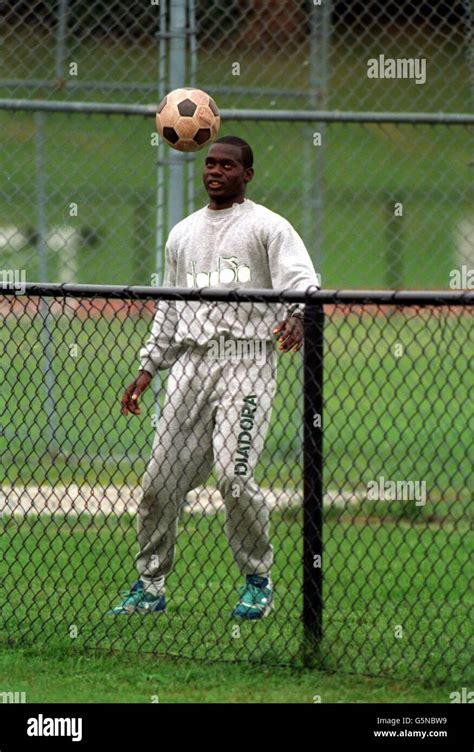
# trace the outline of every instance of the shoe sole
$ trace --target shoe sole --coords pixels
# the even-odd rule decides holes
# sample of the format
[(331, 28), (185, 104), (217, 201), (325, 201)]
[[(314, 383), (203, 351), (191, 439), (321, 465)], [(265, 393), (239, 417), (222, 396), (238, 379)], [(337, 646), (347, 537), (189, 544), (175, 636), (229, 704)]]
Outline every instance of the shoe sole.
[(129, 610), (124, 609), (120, 611), (110, 611), (105, 614), (111, 616), (119, 616), (123, 615), (128, 616), (137, 613), (141, 615), (158, 615), (166, 613), (168, 609), (162, 609), (153, 611), (153, 610), (148, 609), (132, 608)]
[(135, 609), (132, 613), (137, 613), (141, 615), (153, 615), (157, 616), (166, 613), (166, 609), (155, 610), (145, 609)]
[(254, 615), (246, 615), (236, 614), (234, 611), (232, 614), (232, 618), (237, 618), (243, 621), (257, 621), (267, 617), (274, 609), (274, 604), (273, 602), (265, 607), (264, 611)]
[(166, 614), (166, 611), (138, 611), (136, 608), (132, 611), (118, 611), (120, 612), (112, 611), (108, 611), (106, 616), (131, 616), (134, 614), (138, 614), (141, 616), (160, 616), (160, 614)]

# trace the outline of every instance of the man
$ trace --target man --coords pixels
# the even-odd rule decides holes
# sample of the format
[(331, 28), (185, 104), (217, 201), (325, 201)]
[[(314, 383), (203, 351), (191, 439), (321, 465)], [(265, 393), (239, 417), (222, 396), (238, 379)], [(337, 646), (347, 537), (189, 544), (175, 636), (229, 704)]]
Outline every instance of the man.
[[(276, 334), (282, 352), (298, 351), (303, 345), (302, 307), (280, 305), (159, 301), (150, 338), (140, 352), (141, 370), (122, 398), (122, 413), (140, 414), (138, 400), (158, 369), (170, 368), (164, 406), (143, 481), (143, 491), (138, 510), (138, 532), (139, 552), (136, 560), (139, 577), (124, 600), (109, 613), (159, 614), (167, 609), (164, 591), (165, 578), (172, 568), (180, 504), (188, 491), (206, 482), (214, 467), (226, 510), (226, 532), (236, 564), (247, 580), (232, 615), (244, 619), (259, 619), (268, 614), (274, 602), (271, 575), (273, 551), (269, 538), (269, 512), (263, 495), (252, 476), (265, 441), (276, 383), (276, 354), (271, 340)], [(181, 221), (171, 230), (166, 246), (165, 287), (197, 287), (306, 289), (319, 283), (303, 241), (286, 219), (245, 197), (246, 186), (254, 177), (252, 149), (244, 140), (230, 135), (213, 143), (205, 160), (203, 179), (210, 203)], [(225, 343), (233, 353), (242, 343), (269, 346), (263, 366), (255, 356), (255, 348), (247, 347), (242, 357), (216, 357), (216, 345)], [(277, 326), (276, 308), (287, 316)]]

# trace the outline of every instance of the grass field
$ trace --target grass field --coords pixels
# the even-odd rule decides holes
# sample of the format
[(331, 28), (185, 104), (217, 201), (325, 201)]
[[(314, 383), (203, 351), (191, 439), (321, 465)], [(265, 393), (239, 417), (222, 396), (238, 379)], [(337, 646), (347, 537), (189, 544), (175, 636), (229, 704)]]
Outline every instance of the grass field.
[[(449, 272), (460, 263), (458, 234), (460, 221), (472, 219), (473, 190), (468, 166), (471, 160), (471, 134), (468, 128), (419, 126), (329, 125), (325, 134), (325, 152), (322, 261), (319, 270), (325, 287), (382, 287), (390, 282), (389, 267), (397, 264), (392, 255), (401, 253), (402, 287), (449, 287)], [(150, 275), (156, 271), (155, 220), (157, 148), (150, 145), (154, 123), (143, 118), (55, 115), (46, 116), (45, 144), (46, 164), (46, 220), (49, 228), (64, 225), (90, 229), (98, 236), (98, 243), (83, 242), (78, 251), (77, 282), (150, 284)], [(314, 127), (287, 123), (223, 122), (222, 135), (236, 130), (255, 147), (256, 177), (247, 195), (288, 218), (302, 234), (311, 253), (315, 254), (317, 199), (309, 177), (321, 169), (318, 149), (312, 145)], [(35, 155), (35, 120), (30, 113), (0, 113), (3, 150), (2, 164), (6, 179), (0, 201), (0, 227), (13, 224), (25, 232), (36, 227), (36, 198), (33, 191)], [(333, 81), (333, 90), (339, 92), (332, 106), (358, 109), (347, 86), (364, 92), (364, 108), (380, 109), (381, 95), (386, 89), (380, 82), (362, 86), (361, 54), (333, 62), (342, 79)], [(468, 84), (455, 57), (433, 69), (427, 87), (415, 87), (420, 109), (431, 110), (438, 91), (445, 88), (450, 75), (459, 84), (450, 91), (450, 108), (463, 111), (469, 99)], [(113, 73), (126, 82), (132, 75), (126, 50), (117, 45), (113, 51), (101, 47), (76, 51), (80, 58), (90, 55), (91, 71), (86, 61), (83, 74), (106, 80)], [(38, 252), (32, 244), (20, 251), (3, 251), (4, 268), (25, 268), (29, 281), (39, 278)], [(219, 99), (220, 106), (275, 107), (268, 99), (222, 95)], [(297, 85), (307, 73), (301, 59), (295, 55), (287, 61), (287, 81)], [(195, 209), (207, 199), (201, 185), (202, 154), (196, 155)], [(62, 275), (59, 253), (48, 252), (48, 280), (59, 280)], [(400, 85), (397, 91), (399, 110), (412, 110), (412, 88)], [(259, 62), (260, 85), (271, 85), (271, 58)], [(201, 79), (212, 80), (219, 62), (203, 57)], [(106, 101), (130, 101), (130, 94), (87, 92)], [(28, 60), (17, 61), (7, 45), (6, 52), (19, 76), (26, 74)], [(153, 80), (154, 59), (145, 55), (141, 76)], [(403, 216), (393, 223), (394, 203), (403, 202)], [(78, 216), (70, 216), (70, 203), (78, 204)], [(276, 106), (290, 106), (280, 100)], [(17, 96), (29, 95), (20, 89)]]
[[(397, 226), (402, 257), (403, 287), (449, 287), (449, 271), (458, 265), (456, 233), (460, 222), (472, 211), (472, 186), (466, 166), (470, 158), (470, 135), (467, 129), (445, 129), (441, 132), (425, 126), (410, 129), (355, 125), (328, 127), (327, 175), (323, 229), (324, 234), (322, 276), (324, 287), (382, 287), (387, 284), (390, 241), (387, 226), (389, 214), (398, 200), (404, 204), (404, 215)], [(47, 174), (47, 220), (50, 227), (65, 225), (90, 228), (100, 237), (97, 245), (82, 244), (78, 252), (77, 282), (148, 285), (156, 268), (154, 234), (155, 151), (150, 146), (151, 125), (146, 119), (54, 116), (48, 118), (46, 134)], [(303, 151), (304, 126), (292, 126), (291, 136), (278, 124), (247, 124), (237, 129), (254, 145), (257, 157), (255, 181), (248, 191), (249, 197), (286, 216), (302, 234), (311, 253), (315, 247), (315, 232), (312, 201), (304, 189), (304, 165), (315, 156)], [(35, 215), (32, 211), (31, 166), (34, 162), (34, 123), (30, 114), (0, 115), (5, 143), (4, 169), (9, 178), (6, 199), (0, 206), (0, 225), (16, 225), (24, 231), (35, 227)], [(20, 252), (5, 252), (4, 268), (25, 268), (29, 281), (39, 278), (38, 254), (32, 245)], [(203, 204), (206, 198), (200, 183), (203, 157), (196, 157), (196, 208)], [(60, 280), (59, 254), (49, 250), (49, 280)], [(69, 217), (69, 204), (78, 204), (78, 217)], [(236, 126), (225, 122), (222, 135), (234, 131)], [(296, 161), (285, 158), (292, 153), (301, 155)]]
[[(303, 702), (443, 702), (449, 702), (449, 692), (469, 685), (470, 596), (469, 591), (472, 450), (469, 429), (472, 420), (469, 315), (439, 317), (330, 315), (326, 322), (324, 446), (324, 488), (355, 495), (356, 503), (324, 509), (324, 637), (311, 669), (301, 667), (301, 509), (272, 512), (277, 609), (264, 623), (236, 625), (229, 615), (241, 584), (226, 543), (223, 515), (182, 515), (175, 570), (168, 580), (169, 613), (157, 620), (113, 620), (103, 615), (134, 578), (135, 521), (132, 515), (23, 516), (1, 513), (0, 574), (4, 596), (0, 619), (0, 690), (27, 691), (27, 702)], [(119, 414), (119, 397), (138, 367), (137, 354), (150, 326), (149, 316), (123, 321), (50, 318), (53, 390), (46, 401), (42, 323), (9, 316), (0, 328), (1, 424), (3, 476), (0, 487), (89, 485), (105, 494), (112, 485), (138, 487), (153, 438), (153, 391), (144, 396), (141, 418), (129, 420)], [(325, 130), (322, 281), (325, 288), (386, 286), (394, 251), (400, 254), (403, 287), (448, 287), (450, 270), (460, 264), (457, 233), (461, 220), (472, 218), (471, 137), (468, 129), (424, 126), (330, 125)], [(147, 284), (156, 268), (155, 209), (157, 152), (149, 142), (155, 123), (144, 118), (45, 115), (46, 221), (49, 228), (66, 224), (89, 229), (98, 239), (80, 244), (76, 282)], [(293, 124), (224, 122), (221, 135), (236, 131), (255, 147), (256, 178), (247, 195), (290, 219), (303, 236), (311, 253), (315, 251), (316, 196), (307, 188), (309, 176), (321, 168), (319, 151), (312, 145), (313, 127)], [(367, 54), (354, 43), (352, 51), (332, 60), (331, 108), (465, 111), (470, 81), (456, 48), (448, 58), (427, 44), (423, 51), (430, 63), (426, 87), (400, 86), (392, 93), (381, 81), (361, 86)], [(302, 485), (302, 374), (299, 356), (282, 358), (271, 426), (256, 477), (263, 486), (299, 492)], [(0, 113), (2, 176), (0, 227), (11, 224), (30, 234), (37, 225), (34, 116), (26, 113)], [(79, 61), (82, 79), (156, 80), (156, 51), (145, 47), (132, 59), (125, 48), (92, 42), (68, 50)], [(49, 77), (54, 66), (52, 40), (37, 38), (17, 56), (18, 39), (1, 44), (10, 77)], [(380, 477), (426, 480), (428, 503), (370, 501), (364, 496), (368, 481)], [(239, 84), (275, 85), (270, 72), (282, 63), (260, 50), (255, 59), (248, 58)], [(28, 281), (39, 279), (38, 251), (33, 240), (23, 250), (2, 250), (1, 268), (25, 268)], [(227, 57), (202, 54), (199, 83), (235, 84)], [(236, 94), (217, 97), (220, 107), (289, 107), (295, 103)], [(116, 92), (61, 93), (39, 89), (36, 97), (130, 102), (130, 96)], [(303, 50), (284, 60), (285, 86), (306, 86)], [(61, 281), (61, 254), (49, 250), (47, 279)], [(204, 203), (200, 153), (195, 161), (195, 209)], [(387, 54), (406, 56), (397, 41), (384, 47)], [(403, 202), (403, 216), (393, 225), (393, 204)], [(70, 203), (78, 204), (78, 217), (70, 217)], [(30, 97), (32, 92), (18, 88), (14, 95)], [(403, 345), (403, 355), (395, 358), (394, 345)], [(47, 413), (54, 402), (55, 420)]]
[[(8, 634), (10, 646), (39, 643), (67, 647), (74, 643), (77, 647), (164, 653), (200, 660), (262, 661), (266, 664), (301, 664), (301, 534), (301, 512), (272, 516), (277, 606), (274, 615), (261, 623), (237, 625), (230, 615), (239, 583), (226, 542), (222, 515), (182, 517), (175, 572), (168, 579), (169, 612), (158, 619), (115, 618), (103, 616), (134, 576), (132, 554), (135, 550), (135, 521), (126, 515), (120, 518), (82, 515), (75, 521), (62, 518), (13, 518), (3, 521), (3, 587), (8, 596), (2, 611), (2, 642)], [(315, 666), (352, 673), (391, 676), (406, 680), (415, 675), (435, 684), (465, 680), (469, 664), (469, 601), (466, 581), (469, 552), (463, 545), (461, 532), (449, 527), (400, 524), (390, 519), (369, 522), (364, 518), (343, 515), (338, 519), (325, 521), (325, 634)], [(403, 635), (397, 636), (396, 625), (402, 625)]]
[[(262, 661), (267, 664), (301, 664), (301, 510), (272, 514), (272, 540), (277, 552), (274, 574), (277, 585), (277, 610), (272, 618), (258, 625), (243, 625), (238, 633), (230, 615), (240, 583), (225, 540), (223, 516), (183, 515), (175, 571), (167, 580), (170, 600), (169, 615), (158, 620), (109, 620), (103, 615), (134, 578), (133, 555), (136, 549), (134, 517), (80, 513), (77, 517), (3, 518), (3, 586), (9, 602), (2, 610), (2, 632), (10, 647), (37, 643), (81, 647), (163, 653), (203, 660)], [(336, 671), (406, 678), (414, 673), (435, 683), (465, 679), (469, 664), (470, 614), (473, 599), (468, 595), (469, 566), (472, 548), (468, 543), (465, 524), (412, 523), (389, 516), (379, 519), (359, 510), (326, 517), (324, 529), (325, 551), (325, 636), (316, 665)]]
[[(462, 678), (468, 664), (468, 580), (470, 504), (468, 479), (471, 467), (468, 433), (470, 414), (468, 399), (470, 349), (465, 338), (470, 318), (468, 313), (426, 317), (403, 314), (386, 317), (329, 315), (326, 328), (325, 385), (325, 487), (362, 492), (357, 504), (325, 510), (325, 637), (317, 663), (328, 669), (398, 677), (423, 676), (439, 682)], [(244, 625), (236, 638), (230, 616), (239, 583), (225, 538), (223, 515), (183, 515), (176, 567), (169, 580), (170, 612), (158, 624), (107, 620), (102, 615), (134, 577), (135, 532), (133, 519), (128, 514), (92, 517), (79, 509), (78, 517), (3, 516), (3, 583), (8, 593), (1, 632), (15, 643), (51, 642), (69, 646), (71, 625), (77, 625), (77, 647), (152, 650), (199, 659), (260, 660), (270, 664), (301, 660), (301, 509), (273, 512), (273, 542), (276, 553), (275, 580), (278, 584), (278, 609), (272, 619), (257, 625)], [(133, 372), (131, 364), (149, 326), (149, 316), (123, 322), (59, 317), (52, 330), (59, 432), (56, 437), (64, 452), (54, 457), (46, 452), (50, 421), (46, 419), (42, 376), (34, 346), (40, 337), (39, 324), (9, 318), (2, 333), (6, 356), (14, 358), (4, 377), (13, 386), (5, 417), (8, 450), (4, 456), (8, 484), (50, 486), (88, 483), (107, 492), (107, 485), (138, 484), (151, 449), (153, 396), (149, 391), (140, 420), (129, 421), (118, 415), (118, 397)], [(301, 371), (298, 358), (281, 358), (280, 381), (269, 438), (256, 475), (263, 486), (301, 490)], [(369, 502), (362, 491), (369, 480), (381, 476), (394, 479), (425, 479), (428, 499), (423, 507), (408, 501)], [(402, 341), (405, 353), (398, 359), (393, 356), (393, 343)], [(69, 357), (70, 343), (79, 344), (79, 357)], [(402, 626), (403, 638), (395, 636), (396, 625)], [(24, 343), (17, 355), (14, 342)]]
[[(433, 317), (399, 314), (391, 317), (373, 316), (375, 308), (363, 316), (355, 312), (349, 316), (327, 315), (325, 334), (325, 487), (361, 491), (376, 476), (425, 479), (432, 502), (449, 504), (440, 510), (440, 516), (463, 517), (469, 496), (466, 483), (471, 467), (468, 425), (473, 412), (468, 399), (471, 382), (469, 364), (474, 349), (468, 335), (473, 316), (468, 312)], [(138, 369), (138, 353), (151, 327), (151, 313), (119, 322), (110, 311), (108, 316), (84, 320), (63, 315), (50, 318), (52, 367), (56, 382), (50, 394), (55, 400), (56, 418), (49, 418), (44, 381), (44, 360), (40, 317), (8, 317), (0, 331), (4, 379), (10, 386), (12, 398), (5, 406), (4, 424), (6, 484), (137, 484), (141, 479), (154, 434), (152, 419), (156, 412), (152, 389), (144, 397), (141, 417), (133, 419), (120, 415), (120, 396)], [(287, 355), (279, 359), (279, 388), (274, 403), (271, 425), (257, 475), (261, 483), (296, 489), (301, 483), (302, 373), (300, 356)], [(52, 458), (48, 453), (52, 432), (59, 452)], [(398, 342), (403, 348), (403, 356), (396, 358), (393, 349)], [(77, 345), (77, 356), (71, 356), (71, 346)]]
[(311, 670), (213, 663), (208, 665), (198, 662), (145, 655), (85, 653), (79, 649), (67, 650), (61, 647), (50, 649), (0, 649), (0, 675), (4, 692), (10, 687), (13, 691), (26, 692), (26, 702), (49, 703), (106, 703), (110, 702), (145, 703), (153, 702), (168, 703), (328, 703), (450, 703), (449, 692), (459, 690), (456, 683), (441, 687), (427, 686), (414, 677), (411, 681), (388, 680), (328, 673)]

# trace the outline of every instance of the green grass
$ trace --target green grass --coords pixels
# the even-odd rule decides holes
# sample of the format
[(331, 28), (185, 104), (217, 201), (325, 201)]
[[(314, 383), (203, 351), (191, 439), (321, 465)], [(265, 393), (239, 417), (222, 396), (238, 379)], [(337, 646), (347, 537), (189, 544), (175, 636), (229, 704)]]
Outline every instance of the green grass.
[[(470, 379), (469, 363), (473, 353), (467, 335), (471, 315), (466, 312), (457, 315), (428, 317), (400, 314), (390, 317), (328, 314), (325, 328), (324, 441), (326, 487), (362, 492), (374, 478), (426, 480), (428, 498), (438, 505), (439, 516), (461, 520), (469, 498), (466, 482), (471, 470), (468, 427), (473, 413), (468, 399)], [(150, 329), (151, 314), (119, 321), (110, 313), (98, 319), (61, 316), (50, 317), (52, 366), (56, 383), (50, 394), (55, 398), (56, 418), (49, 420), (43, 372), (44, 362), (41, 319), (8, 318), (0, 331), (4, 377), (12, 396), (3, 407), (5, 484), (96, 484), (137, 485), (142, 476), (154, 434), (153, 417), (156, 413), (152, 389), (144, 396), (140, 418), (120, 414), (120, 396), (138, 368), (137, 354)], [(287, 355), (279, 358), (279, 383), (265, 448), (256, 473), (259, 482), (279, 488), (301, 488), (302, 471), (302, 372), (300, 356)], [(53, 435), (58, 449), (51, 456), (49, 441)], [(428, 517), (432, 512), (428, 504), (419, 513)], [(397, 343), (403, 347), (401, 358), (394, 355)], [(77, 357), (71, 356), (71, 345), (77, 345)]]
[[(388, 282), (391, 243), (386, 227), (396, 202), (403, 202), (403, 214), (395, 226), (402, 253), (402, 287), (449, 287), (449, 271), (458, 265), (456, 231), (461, 220), (469, 215), (473, 195), (468, 171), (470, 134), (467, 129), (435, 131), (423, 125), (396, 138), (391, 130), (356, 125), (328, 127), (327, 173), (322, 230), (324, 238), (321, 270), (324, 287), (384, 287)], [(57, 116), (47, 118), (46, 137), (47, 174), (46, 179), (47, 219), (49, 227), (67, 225), (92, 228), (99, 238), (97, 246), (84, 242), (79, 248), (77, 282), (148, 285), (155, 270), (154, 201), (156, 147), (150, 147), (151, 124), (143, 119)], [(254, 145), (257, 157), (255, 182), (248, 188), (248, 196), (287, 217), (303, 236), (311, 254), (316, 250), (314, 197), (305, 192), (305, 165), (317, 170), (316, 147), (305, 148), (303, 144), (308, 135), (303, 126), (293, 126), (290, 137), (281, 126), (248, 124), (238, 129)], [(34, 160), (34, 126), (30, 114), (0, 115), (5, 143), (4, 170), (10, 180), (0, 207), (0, 225), (13, 224), (25, 231), (35, 225), (32, 203), (30, 167)], [(32, 244), (19, 252), (5, 252), (4, 268), (25, 268), (29, 282), (39, 278), (38, 253)], [(59, 253), (48, 251), (48, 280), (62, 279)], [(196, 208), (204, 204), (206, 196), (201, 185), (202, 154), (196, 161)], [(78, 204), (78, 217), (69, 216), (70, 203)], [(280, 154), (302, 155), (297, 159), (280, 160)], [(235, 130), (231, 124), (224, 124), (223, 133)]]
[[(402, 27), (372, 28), (366, 38), (357, 33), (333, 33), (331, 45), (329, 107), (335, 109), (381, 109), (406, 111), (469, 111), (470, 93), (469, 65), (466, 54), (467, 40), (453, 37), (449, 42), (441, 30), (437, 35), (433, 27), (419, 30)], [(203, 43), (199, 51), (197, 86), (228, 86), (232, 91), (218, 95), (222, 107), (250, 107), (257, 105), (270, 108), (303, 106), (306, 101), (265, 92), (265, 88), (307, 91), (308, 101), (316, 95), (310, 83), (309, 60), (310, 50), (308, 44), (288, 45), (282, 66), (282, 51), (270, 46), (237, 44), (234, 34), (219, 45)], [(69, 40), (67, 59), (79, 63), (79, 77), (70, 77), (71, 82), (89, 81), (130, 84), (137, 82), (157, 86), (160, 70), (155, 43), (141, 39), (131, 46), (116, 39), (83, 37), (81, 41)], [(55, 36), (35, 29), (34, 44), (18, 31), (14, 35), (6, 28), (2, 41), (4, 70), (9, 72), (7, 78), (24, 79), (51, 79), (55, 66)], [(423, 87), (404, 81), (371, 80), (367, 78), (367, 58), (379, 54), (382, 48), (386, 57), (407, 57), (410, 49), (415, 57), (421, 52), (427, 60), (427, 80)], [(100, 96), (103, 101), (130, 101), (131, 92), (86, 90), (80, 93), (87, 102)], [(58, 99), (75, 99), (78, 95), (73, 91), (38, 88), (35, 95)], [(18, 84), (14, 89), (18, 97), (31, 96), (31, 90)], [(241, 76), (232, 75), (232, 62), (241, 60)], [(149, 101), (150, 95), (136, 90), (134, 100)], [(246, 87), (260, 87), (255, 94), (237, 90)], [(0, 89), (1, 96), (11, 96), (11, 89)]]
[[(448, 691), (467, 685), (469, 602), (467, 591), (470, 443), (468, 318), (330, 318), (325, 332), (325, 488), (362, 492), (372, 478), (425, 479), (429, 493), (425, 508), (398, 501), (383, 505), (365, 500), (345, 509), (331, 508), (325, 512), (325, 635), (316, 664), (327, 671), (275, 668), (274, 663), (301, 661), (301, 514), (298, 509), (272, 515), (279, 607), (273, 618), (257, 625), (244, 625), (236, 638), (229, 615), (239, 582), (225, 540), (222, 517), (183, 517), (176, 568), (169, 580), (170, 613), (157, 622), (107, 622), (101, 615), (133, 577), (134, 523), (131, 517), (3, 518), (1, 574), (6, 596), (1, 618), (0, 671), (18, 690), (27, 689), (29, 701), (148, 701), (157, 693), (161, 701), (311, 701), (319, 693), (323, 702), (448, 701)], [(387, 284), (391, 250), (400, 244), (403, 287), (448, 287), (450, 269), (458, 265), (456, 231), (460, 221), (472, 213), (470, 134), (466, 128), (356, 125), (326, 127), (322, 278), (324, 287), (378, 287)], [(60, 319), (51, 326), (57, 426), (47, 417), (40, 322), (28, 324), (9, 317), (0, 329), (1, 375), (9, 397), (1, 408), (4, 484), (138, 485), (150, 450), (154, 407), (151, 390), (144, 398), (141, 419), (126, 420), (119, 412), (119, 396), (137, 367), (137, 352), (149, 328), (149, 319), (112, 323)], [(155, 228), (156, 147), (149, 145), (154, 123), (140, 118), (50, 115), (45, 116), (47, 224), (92, 228), (99, 243), (83, 242), (78, 251), (77, 282), (147, 284), (156, 267)], [(320, 167), (318, 148), (312, 146), (313, 126), (224, 122), (221, 135), (236, 131), (255, 146), (256, 178), (247, 195), (286, 216), (300, 231), (311, 253), (315, 252), (317, 206), (305, 183)], [(363, 68), (367, 54), (354, 43), (351, 52), (334, 47), (330, 106), (341, 109), (466, 110), (470, 83), (458, 49), (440, 50), (423, 44), (429, 72), (426, 87), (367, 82)], [(301, 489), (301, 372), (298, 359), (281, 360), (279, 388), (265, 450), (256, 474), (260, 483), (277, 487)], [(35, 121), (29, 113), (0, 113), (3, 179), (0, 223), (33, 230), (37, 221), (34, 189)], [(121, 44), (101, 45), (91, 41), (68, 52), (80, 62), (82, 79), (156, 80), (156, 52), (143, 45), (131, 59)], [(17, 56), (18, 38), (2, 46), (10, 77), (49, 76), (53, 65), (51, 39), (38, 37)], [(275, 85), (272, 72), (283, 69), (271, 54), (259, 50), (258, 59), (247, 57), (241, 84)], [(233, 49), (220, 57), (202, 52), (199, 82), (237, 83), (230, 73)], [(2, 268), (26, 268), (28, 282), (39, 278), (38, 249), (32, 244), (22, 251), (2, 251)], [(235, 94), (217, 97), (220, 107), (289, 107), (295, 103)], [(307, 85), (303, 48), (284, 61), (285, 87)], [(48, 281), (61, 280), (61, 254), (48, 251)], [(197, 155), (195, 172), (196, 208), (205, 202), (200, 176), (203, 155)], [(130, 102), (130, 94), (88, 92), (84, 98)], [(406, 46), (394, 37), (383, 47), (387, 56), (406, 56)], [(394, 680), (356, 678), (343, 673), (352, 671), (398, 677)], [(403, 202), (403, 217), (387, 231), (395, 202)], [(190, 657), (189, 662), (145, 654), (148, 649)], [(78, 99), (79, 94), (38, 91), (35, 96)], [(208, 660), (261, 661), (259, 665), (204, 663)], [(51, 429), (61, 451), (49, 452)], [(404, 355), (396, 359), (392, 348), (402, 342)], [(71, 344), (79, 344), (79, 357), (70, 357)], [(78, 205), (77, 219), (68, 212), (72, 202)], [(412, 681), (425, 676), (430, 687)], [(18, 88), (18, 97), (32, 94)]]
[(0, 649), (0, 673), (3, 691), (25, 691), (27, 702), (44, 703), (242, 703), (448, 703), (450, 691), (459, 691), (457, 684), (442, 687), (426, 686), (417, 679), (404, 682), (328, 673), (307, 669), (297, 671), (293, 669), (229, 664), (211, 664), (146, 655), (86, 653), (79, 649)]
[[(249, 197), (288, 217), (302, 235), (312, 255), (316, 254), (316, 234), (322, 232), (322, 263), (318, 263), (324, 287), (380, 287), (388, 284), (393, 242), (387, 228), (396, 202), (403, 202), (403, 214), (393, 226), (400, 249), (403, 287), (449, 287), (449, 271), (459, 264), (457, 232), (461, 220), (472, 216), (473, 189), (469, 171), (471, 135), (468, 128), (379, 125), (329, 125), (324, 133), (325, 153), (323, 219), (319, 220), (315, 190), (308, 190), (320, 168), (320, 150), (312, 145), (314, 126), (281, 123), (223, 122), (222, 135), (236, 130), (254, 146), (257, 175), (248, 192)], [(57, 114), (45, 116), (46, 191), (46, 220), (49, 227), (65, 224), (93, 229), (99, 243), (83, 242), (78, 251), (77, 281), (90, 283), (147, 284), (156, 268), (155, 215), (157, 150), (149, 143), (155, 126), (152, 119)], [(35, 163), (35, 120), (30, 113), (0, 113), (3, 149), (2, 165), (6, 178), (0, 200), (0, 226), (14, 224), (24, 231), (36, 226), (35, 196), (32, 185), (32, 167)], [(437, 96), (449, 80), (458, 82), (449, 89), (451, 109), (463, 110), (469, 99), (468, 77), (455, 50), (449, 59), (432, 49), (429, 81), (422, 87), (399, 82), (386, 109), (413, 110), (413, 94), (417, 96), (418, 109), (432, 110)], [(132, 63), (120, 43), (107, 48), (91, 42), (73, 51), (83, 63), (80, 76), (111, 80), (156, 80), (155, 57), (143, 46)], [(358, 109), (357, 92), (364, 92), (364, 107), (378, 109), (392, 87), (385, 82), (368, 82), (362, 69), (367, 55), (355, 47), (352, 53), (334, 53), (332, 89), (333, 107)], [(38, 252), (33, 244), (22, 250), (2, 253), (4, 268), (25, 268), (29, 282), (39, 277)], [(200, 79), (211, 81), (220, 70), (220, 84), (236, 85), (226, 55), (220, 60), (203, 52)], [(257, 61), (248, 58), (246, 77), (237, 84), (249, 84), (251, 75), (263, 86), (271, 86), (275, 61), (269, 52)], [(285, 62), (285, 86), (303, 85), (308, 76), (303, 50)], [(218, 101), (223, 106), (275, 107), (270, 98), (223, 94)], [(25, 53), (18, 59), (7, 42), (5, 56), (19, 77), (30, 74), (32, 62)], [(207, 200), (200, 179), (204, 154), (197, 154), (195, 165), (195, 209)], [(59, 254), (48, 251), (48, 281), (63, 279)], [(106, 101), (130, 101), (130, 94), (88, 92), (88, 96)], [(46, 53), (33, 61), (38, 73), (47, 77), (48, 58)], [(70, 203), (78, 204), (78, 217), (70, 216)], [(76, 95), (53, 92), (55, 98), (70, 98)], [(20, 89), (16, 95), (32, 96)], [(391, 42), (384, 52), (390, 55)]]
[[(468, 397), (470, 352), (466, 337), (469, 313), (427, 317), (398, 313), (390, 317), (328, 312), (325, 334), (324, 488), (361, 494), (354, 505), (325, 509), (325, 635), (315, 665), (324, 669), (406, 678), (414, 673), (436, 682), (463, 680), (468, 661), (468, 531), (473, 512), (467, 479), (471, 471), (468, 428), (473, 416)], [(131, 516), (2, 517), (2, 579), (6, 593), (0, 633), (20, 647), (25, 643), (71, 645), (70, 627), (77, 627), (76, 646), (117, 650), (158, 651), (197, 660), (261, 661), (268, 665), (301, 662), (301, 509), (273, 513), (272, 540), (276, 555), (274, 574), (278, 587), (278, 610), (272, 619), (256, 625), (243, 625), (237, 636), (230, 616), (239, 582), (226, 541), (223, 516), (184, 515), (174, 571), (169, 579), (170, 611), (160, 621), (109, 621), (102, 616), (134, 577), (135, 523)], [(60, 454), (48, 454), (47, 444), (52, 422), (47, 416), (41, 361), (41, 327), (37, 316), (32, 322), (9, 317), (0, 335), (4, 350), (4, 383), (11, 385), (11, 396), (4, 404), (2, 420), (8, 447), (2, 459), (6, 471), (4, 484), (50, 487), (89, 484), (107, 496), (107, 486), (139, 485), (154, 433), (151, 418), (155, 409), (151, 389), (144, 399), (142, 418), (129, 420), (119, 414), (119, 398), (150, 324), (149, 314), (123, 321), (58, 317), (50, 319)], [(302, 490), (301, 422), (302, 396), (300, 358), (281, 356), (278, 389), (266, 446), (256, 473), (258, 482), (275, 490)], [(367, 500), (367, 483), (382, 476), (386, 479), (426, 481), (427, 499), (423, 507), (409, 501), (380, 502)], [(78, 357), (70, 356), (70, 345), (78, 344)], [(396, 358), (394, 345), (403, 345), (403, 354)]]
[[(21, 648), (38, 642), (66, 649), (73, 643), (79, 649), (125, 650), (182, 656), (199, 661), (246, 661), (299, 666), (302, 660), (301, 595), (301, 511), (272, 513), (272, 539), (276, 554), (273, 574), (277, 589), (277, 608), (272, 616), (260, 623), (236, 625), (230, 614), (235, 601), (239, 581), (224, 534), (222, 515), (184, 515), (181, 520), (175, 569), (168, 579), (169, 613), (156, 619), (104, 617), (104, 613), (117, 601), (118, 594), (134, 577), (135, 528), (133, 518), (82, 514), (77, 518), (3, 518), (2, 525), (3, 556), (2, 577), (5, 599), (1, 617), (2, 642)], [(460, 530), (444, 525), (404, 524), (389, 518), (383, 521), (345, 513), (335, 520), (329, 516), (325, 523), (324, 638), (312, 661), (315, 668), (406, 679), (414, 675), (436, 684), (465, 680), (469, 664), (469, 604), (467, 570), (470, 553)]]

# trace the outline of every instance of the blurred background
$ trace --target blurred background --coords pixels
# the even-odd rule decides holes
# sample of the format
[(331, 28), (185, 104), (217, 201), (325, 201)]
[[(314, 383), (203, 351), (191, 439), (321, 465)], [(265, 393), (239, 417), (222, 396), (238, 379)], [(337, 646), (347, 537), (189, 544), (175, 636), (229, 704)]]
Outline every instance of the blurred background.
[[(106, 284), (151, 284), (162, 271), (163, 248), (169, 228), (183, 216), (207, 203), (200, 176), (206, 150), (186, 156), (156, 143), (153, 110), (166, 92), (180, 85), (203, 88), (215, 98), (224, 115), (220, 135), (237, 134), (249, 141), (254, 150), (256, 175), (247, 196), (288, 218), (302, 235), (326, 287), (449, 288), (451, 270), (474, 267), (473, 99), (474, 95), (474, 0), (418, 2), (361, 2), (256, 0), (58, 0), (54, 2), (20, 2), (0, 2), (1, 26), (0, 91), (0, 269), (25, 269), (27, 281), (70, 282)], [(381, 56), (392, 59), (425, 59), (427, 80), (368, 78), (368, 60)], [(329, 112), (326, 118), (298, 121), (291, 117), (295, 110)], [(250, 118), (226, 111), (261, 110)], [(349, 111), (358, 122), (337, 122)]]

